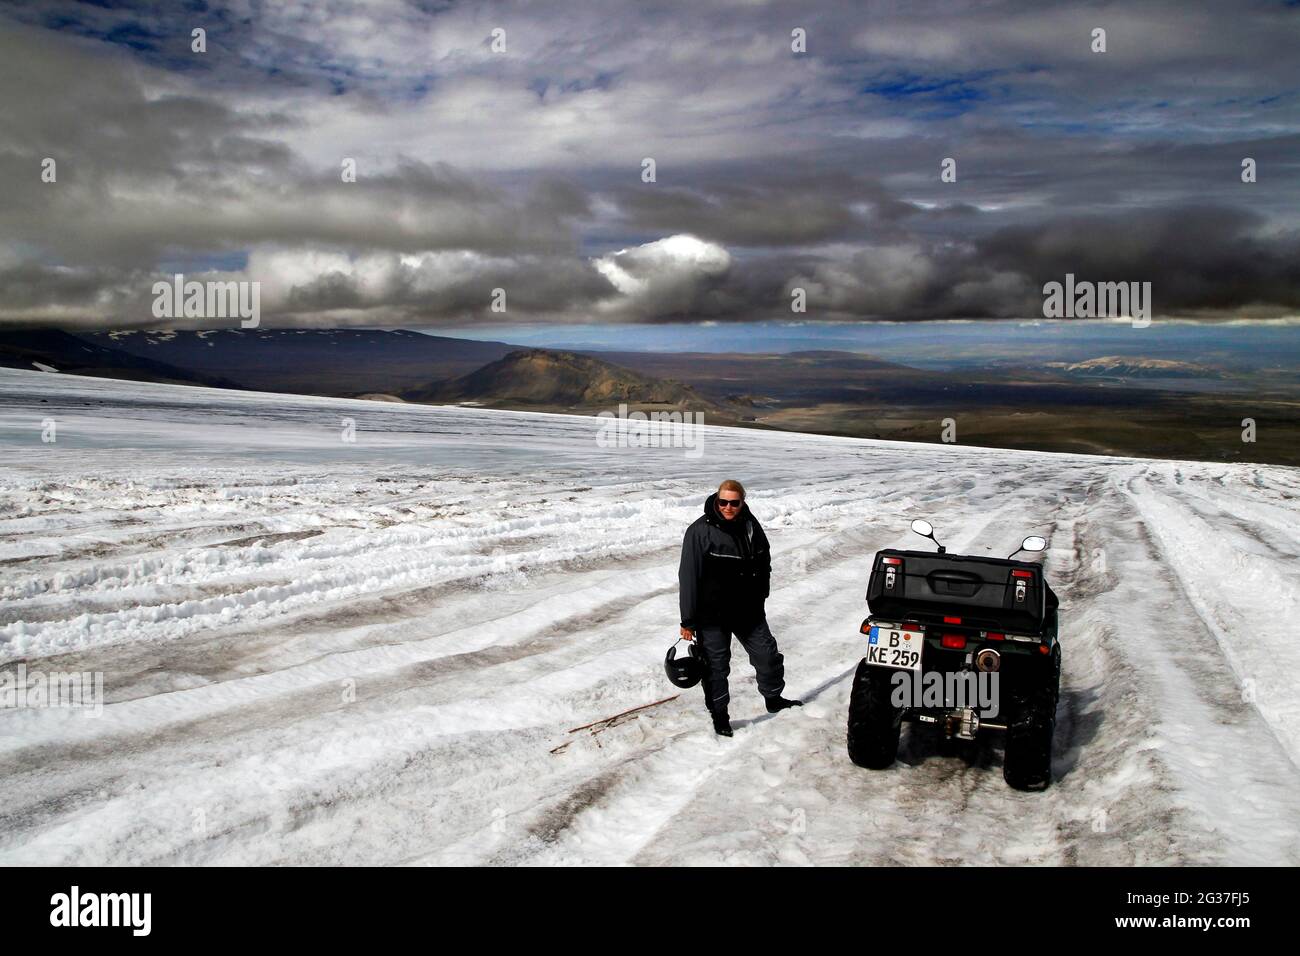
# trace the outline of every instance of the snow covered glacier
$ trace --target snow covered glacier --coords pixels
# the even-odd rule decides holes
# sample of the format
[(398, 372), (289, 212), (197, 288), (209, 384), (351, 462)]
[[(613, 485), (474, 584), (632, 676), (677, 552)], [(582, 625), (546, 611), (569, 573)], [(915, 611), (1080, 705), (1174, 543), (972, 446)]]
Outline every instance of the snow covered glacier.
[[(102, 713), (19, 706), (0, 709), (0, 863), (821, 864), (933, 863), (1300, 863), (1300, 649), (1292, 634), (1300, 612), (1300, 471), (1278, 467), (1097, 458), (705, 428), (698, 456), (680, 448), (607, 447), (593, 418), (254, 394), (0, 370), (0, 663), (8, 669), (103, 675)], [(1020, 794), (1003, 785), (997, 746), (946, 747), (905, 731), (900, 761), (887, 772), (859, 770), (845, 756), (844, 723), (870, 557), (878, 547), (908, 545), (907, 523), (927, 516), (951, 550), (1008, 554), (1028, 532), (1049, 536), (1046, 571), (1062, 599), (1063, 681), (1052, 789)], [(677, 627), (675, 566), (682, 533), (718, 479), (740, 477), (776, 551), (769, 619), (786, 655), (790, 690), (808, 706), (770, 718), (740, 655), (733, 667), (734, 740), (713, 737), (696, 691), (606, 724), (570, 731), (673, 694), (660, 665)]]

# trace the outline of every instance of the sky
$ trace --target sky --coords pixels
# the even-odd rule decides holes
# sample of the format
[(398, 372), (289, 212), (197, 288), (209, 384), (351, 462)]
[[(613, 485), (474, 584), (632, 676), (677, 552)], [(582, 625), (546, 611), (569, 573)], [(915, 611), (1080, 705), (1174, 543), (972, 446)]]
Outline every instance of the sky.
[[(0, 325), (224, 327), (231, 319), (160, 321), (152, 315), (153, 283), (170, 278), (258, 282), (263, 325), (465, 328), (477, 324), (833, 322), (1042, 316), (1043, 284), (1065, 278), (1150, 283), (1155, 316), (1285, 319), (1300, 312), (1300, 4), (1280, 2), (1205, 3), (1170, 0), (1123, 4), (682, 2), (66, 3), (0, 3)], [(1241, 181), (1244, 158), (1255, 160), (1256, 182)], [(193, 30), (205, 30), (206, 50), (194, 51)], [(799, 289), (807, 311), (791, 311)]]

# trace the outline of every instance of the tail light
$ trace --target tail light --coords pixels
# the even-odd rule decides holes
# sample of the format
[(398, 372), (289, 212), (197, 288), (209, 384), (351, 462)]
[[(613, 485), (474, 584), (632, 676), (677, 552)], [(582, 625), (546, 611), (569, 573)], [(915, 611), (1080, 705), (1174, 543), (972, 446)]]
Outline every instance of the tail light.
[(943, 619), (943, 623), (948, 624), (955, 624), (960, 625), (962, 621), (961, 617), (945, 616)]
[(1033, 579), (1033, 572), (1025, 570), (1012, 570), (1012, 577), (1018, 578)]
[(1005, 641), (1005, 634), (1000, 632), (986, 632), (984, 636), (987, 640), (1001, 641)]
[(941, 638), (941, 646), (945, 648), (960, 650), (964, 649), (967, 643), (967, 639), (965, 635), (957, 634), (944, 634)]

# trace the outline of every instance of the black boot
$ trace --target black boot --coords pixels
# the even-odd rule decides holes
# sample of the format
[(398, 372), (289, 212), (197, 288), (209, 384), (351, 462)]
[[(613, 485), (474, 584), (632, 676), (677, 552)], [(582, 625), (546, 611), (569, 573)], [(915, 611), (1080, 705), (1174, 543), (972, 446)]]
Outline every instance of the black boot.
[(779, 696), (766, 699), (766, 708), (769, 713), (774, 714), (782, 710), (794, 707), (799, 707), (803, 705), (802, 700), (792, 700)]
[(714, 730), (717, 735), (725, 737), (733, 737), (733, 731), (730, 724), (729, 715), (726, 710), (718, 710), (712, 712), (712, 718)]

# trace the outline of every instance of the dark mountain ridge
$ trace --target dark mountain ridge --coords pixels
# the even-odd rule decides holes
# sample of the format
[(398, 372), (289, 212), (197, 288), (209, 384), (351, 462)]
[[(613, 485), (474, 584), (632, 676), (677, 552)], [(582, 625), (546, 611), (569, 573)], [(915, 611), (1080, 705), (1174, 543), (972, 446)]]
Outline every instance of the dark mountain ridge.
[(140, 330), (76, 333), (88, 342), (232, 382), (241, 388), (264, 391), (346, 396), (367, 393), (394, 393), (463, 375), (508, 353), (514, 347), (505, 343), (436, 336), (405, 330), (347, 329), (224, 329), (205, 331)]
[(590, 355), (534, 348), (517, 350), (464, 376), (404, 392), (401, 397), (411, 401), (432, 402), (473, 402), (488, 405), (509, 403), (568, 408), (609, 408), (620, 403), (641, 406), (668, 406), (690, 409), (722, 410), (720, 404), (702, 396), (692, 387), (670, 379), (649, 376)]
[(32, 330), (0, 330), (0, 367), (48, 371), (97, 377), (108, 377), (128, 380), (224, 387), (237, 387), (235, 383), (216, 375), (206, 374), (147, 357), (143, 357), (56, 329), (36, 329)]

